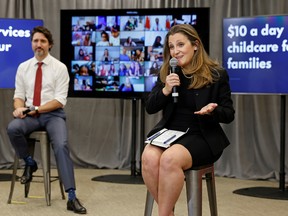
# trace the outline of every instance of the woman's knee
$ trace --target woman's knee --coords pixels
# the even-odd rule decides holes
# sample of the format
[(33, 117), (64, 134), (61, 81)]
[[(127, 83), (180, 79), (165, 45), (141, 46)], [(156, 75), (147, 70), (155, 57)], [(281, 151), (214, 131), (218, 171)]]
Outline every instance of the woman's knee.
[(159, 165), (160, 169), (161, 170), (170, 172), (171, 171), (179, 167), (178, 162), (177, 164), (177, 159), (176, 161), (172, 154), (167, 154), (166, 152), (162, 154)]
[(178, 146), (180, 145), (172, 147), (163, 153), (161, 157), (160, 164), (160, 169), (171, 171), (177, 169), (181, 169), (183, 170), (187, 168), (188, 167), (192, 166), (192, 158), (189, 152), (182, 146)]
[(143, 152), (141, 157), (142, 167), (145, 168), (149, 168), (149, 167), (153, 169), (154, 168), (159, 165), (159, 162), (162, 152), (157, 149), (154, 148), (149, 146), (146, 146)]

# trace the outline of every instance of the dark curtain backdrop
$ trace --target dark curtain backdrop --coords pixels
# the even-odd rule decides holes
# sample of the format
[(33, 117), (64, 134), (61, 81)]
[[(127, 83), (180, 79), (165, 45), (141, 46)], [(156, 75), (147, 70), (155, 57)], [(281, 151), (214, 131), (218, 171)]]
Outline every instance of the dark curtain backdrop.
[[(105, 0), (0, 0), (0, 17), (7, 18), (28, 18), (43, 19), (45, 26), (51, 30), (54, 36), (55, 44), (51, 52), (55, 57), (60, 58), (60, 9), (104, 9), (141, 8), (210, 7), (211, 14), (210, 43), (210, 56), (222, 61), (222, 19), (226, 17), (235, 17), (280, 14), (285, 14), (288, 10), (288, 1), (284, 0), (179, 0)], [(216, 164), (216, 175), (248, 179), (278, 179), (280, 151), (280, 95), (233, 95), (236, 112), (236, 119), (231, 125), (222, 125), (232, 143), (225, 151), (223, 155)], [(130, 169), (132, 138), (132, 101), (119, 99), (69, 98), (65, 109), (68, 117), (68, 124), (71, 153), (74, 162), (77, 167)], [(0, 168), (4, 169), (11, 168), (14, 152), (9, 142), (6, 132), (6, 126), (12, 118), (12, 105), (13, 89), (0, 89)], [(139, 168), (141, 134), (146, 134), (161, 117), (161, 113), (153, 115), (144, 114), (145, 122), (145, 128), (141, 131), (141, 101), (136, 100), (137, 117), (136, 121), (137, 163)], [(287, 173), (288, 159), (285, 168)], [(284, 134), (287, 136), (287, 129)]]

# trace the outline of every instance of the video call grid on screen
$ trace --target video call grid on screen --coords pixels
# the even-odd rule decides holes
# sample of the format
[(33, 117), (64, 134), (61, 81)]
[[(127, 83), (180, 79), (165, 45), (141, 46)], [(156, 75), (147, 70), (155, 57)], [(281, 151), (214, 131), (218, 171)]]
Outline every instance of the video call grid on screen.
[(175, 8), (171, 9), (135, 9), (103, 10), (61, 10), (61, 60), (67, 65), (70, 75), (69, 97), (101, 97), (124, 98), (135, 98), (143, 97), (146, 93), (150, 92), (155, 84), (161, 66), (163, 62), (163, 46), (166, 34), (173, 25), (185, 23), (193, 26), (199, 33), (207, 52), (209, 52), (209, 8)]

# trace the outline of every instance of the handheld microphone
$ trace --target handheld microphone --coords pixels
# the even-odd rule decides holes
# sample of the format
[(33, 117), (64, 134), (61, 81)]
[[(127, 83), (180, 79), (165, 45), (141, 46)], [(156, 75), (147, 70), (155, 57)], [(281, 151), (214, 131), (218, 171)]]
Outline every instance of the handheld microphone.
[(29, 113), (30, 112), (35, 110), (35, 108), (36, 107), (32, 106), (27, 109), (28, 110), (23, 111), (23, 115), (25, 115)]
[[(177, 59), (173, 57), (173, 58), (170, 59), (169, 64), (171, 68), (171, 72), (174, 73), (176, 72), (176, 68), (178, 63), (178, 60)], [(178, 97), (179, 95), (177, 91), (177, 87), (175, 85), (172, 90), (172, 92), (173, 102), (176, 103), (178, 102)]]

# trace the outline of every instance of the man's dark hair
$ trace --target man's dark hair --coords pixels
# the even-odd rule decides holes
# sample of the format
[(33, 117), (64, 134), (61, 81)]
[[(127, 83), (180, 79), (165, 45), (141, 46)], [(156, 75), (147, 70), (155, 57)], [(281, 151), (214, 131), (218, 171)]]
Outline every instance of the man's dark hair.
[(40, 33), (44, 34), (44, 35), (47, 39), (52, 49), (52, 47), (54, 44), (53, 38), (51, 32), (46, 28), (42, 26), (37, 26), (33, 28), (31, 36), (31, 42), (35, 33)]

